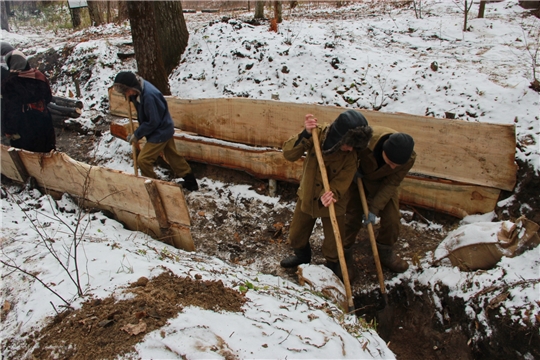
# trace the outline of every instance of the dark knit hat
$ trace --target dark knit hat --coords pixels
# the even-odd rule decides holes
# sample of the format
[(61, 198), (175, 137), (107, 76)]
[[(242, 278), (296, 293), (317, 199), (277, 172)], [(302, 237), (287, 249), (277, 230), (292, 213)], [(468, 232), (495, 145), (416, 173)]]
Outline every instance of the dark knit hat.
[(366, 148), (372, 135), (372, 130), (364, 116), (360, 113), (354, 110), (347, 110), (339, 115), (335, 121), (331, 125), (329, 129), (323, 145), (323, 153), (327, 154), (332, 153), (339, 149), (342, 145), (346, 145), (361, 149)]
[(140, 93), (142, 90), (141, 85), (137, 76), (133, 72), (127, 71), (122, 71), (117, 74), (114, 81), (113, 85), (118, 92), (124, 93), (128, 89), (132, 89), (136, 90)]
[(409, 135), (405, 133), (392, 133), (389, 137), (383, 144), (383, 150), (387, 157), (390, 161), (396, 164), (401, 165), (405, 164), (410, 158), (413, 151), (414, 146), (414, 142), (413, 138)]
[(29, 70), (30, 68), (27, 60), (25, 55), (20, 51), (18, 50), (13, 50), (7, 54), (5, 60), (7, 65), (11, 72), (12, 71), (20, 71)]
[(10, 52), (14, 50), (15, 50), (8, 42), (2, 41), (1, 40), (0, 49), (0, 55), (3, 56), (7, 55)]

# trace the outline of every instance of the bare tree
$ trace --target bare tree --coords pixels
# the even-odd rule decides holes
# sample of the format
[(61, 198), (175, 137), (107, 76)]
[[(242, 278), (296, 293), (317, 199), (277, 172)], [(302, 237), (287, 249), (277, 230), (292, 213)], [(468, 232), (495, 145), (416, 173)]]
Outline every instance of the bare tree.
[(7, 9), (9, 5), (3, 0), (1, 2), (0, 0), (1, 16), (1, 29), (9, 32), (10, 31), (8, 19), (8, 9)]
[[(463, 31), (468, 31), (468, 27), (467, 25), (469, 12), (473, 4), (474, 0), (454, 0), (454, 3), (463, 11), (464, 15), (464, 22)], [(462, 1), (463, 3), (460, 2)]]
[(171, 95), (168, 80), (168, 74), (177, 65), (181, 55), (187, 45), (189, 35), (184, 19), (180, 2), (170, 1), (155, 2), (151, 1), (129, 1), (127, 4), (135, 53), (139, 74), (154, 85), (165, 95)]
[(527, 31), (523, 22), (521, 25), (526, 49), (529, 55), (531, 60), (532, 74), (532, 80), (530, 84), (530, 88), (537, 92), (540, 92), (540, 82), (537, 76), (536, 68), (538, 67), (538, 62), (540, 50), (540, 26), (538, 25), (534, 26), (530, 31)]
[(116, 19), (116, 22), (119, 23), (123, 22), (125, 20), (129, 19), (129, 16), (127, 8), (127, 1), (118, 1), (118, 15)]
[(257, 19), (264, 19), (264, 1), (256, 1), (255, 4), (255, 11), (254, 18)]
[(104, 23), (100, 8), (100, 5), (101, 1), (87, 1), (87, 3), (91, 24), (93, 26), (98, 26), (103, 24)]
[(164, 64), (167, 75), (170, 75), (175, 67), (179, 64), (181, 57), (185, 50), (188, 44), (189, 34), (183, 13), (182, 7), (180, 1), (160, 1), (155, 3), (156, 15), (156, 24), (161, 25), (157, 27), (159, 39), (163, 57)]
[(478, 18), (484, 18), (486, 2), (486, 0), (481, 0), (479, 5), (479, 9)]
[(282, 2), (280, 1), (274, 1), (274, 18), (276, 19), (277, 23), (282, 23), (283, 20), (282, 15)]
[(414, 0), (413, 3), (415, 14), (415, 15), (417, 19), (421, 19), (422, 17), (422, 0)]

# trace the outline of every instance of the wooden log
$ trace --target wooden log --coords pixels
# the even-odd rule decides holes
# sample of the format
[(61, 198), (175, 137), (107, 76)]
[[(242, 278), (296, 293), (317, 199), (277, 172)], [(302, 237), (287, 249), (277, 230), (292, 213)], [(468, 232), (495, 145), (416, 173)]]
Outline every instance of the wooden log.
[[(93, 207), (109, 211), (117, 216), (132, 230), (139, 230), (159, 236), (161, 227), (156, 218), (156, 214), (145, 186), (147, 178), (139, 177), (121, 171), (90, 165), (75, 161), (62, 152), (40, 153), (20, 151), (19, 154), (29, 176), (34, 177), (40, 188), (69, 194), (82, 199)], [(180, 187), (176, 184), (158, 180), (153, 180), (161, 199), (164, 211), (171, 229), (174, 245), (188, 251), (194, 250), (194, 246), (190, 231), (191, 221), (184, 195)], [(1, 171), (7, 177), (17, 181), (23, 181), (8, 151), (9, 147), (1, 145), (0, 159), (2, 164)], [(128, 224), (125, 219), (129, 220)]]
[(51, 113), (51, 114), (70, 117), (71, 118), (76, 118), (80, 117), (82, 113), (81, 109), (80, 109), (76, 107), (70, 107), (60, 106), (53, 103), (49, 103), (48, 108)]
[[(294, 183), (298, 183), (302, 173), (303, 159), (295, 162), (285, 161), (281, 151), (273, 148), (267, 148), (253, 147), (202, 137), (177, 130), (174, 137), (176, 146), (180, 153), (188, 160), (243, 171), (258, 178), (280, 180)], [(469, 214), (486, 213), (494, 210), (500, 193), (499, 189), (438, 179), (431, 179), (413, 175), (408, 175), (400, 186), (400, 200), (404, 203), (446, 213), (461, 218)], [(125, 139), (128, 125), (117, 122), (113, 122), (110, 127), (112, 135)]]
[[(462, 120), (442, 119), (398, 113), (385, 113), (376, 111), (360, 110), (372, 125), (386, 126), (411, 135), (415, 140), (415, 150), (418, 156), (412, 172), (423, 175), (511, 191), (516, 184), (517, 166), (515, 162), (515, 125), (468, 122)], [(304, 114), (313, 113), (321, 123), (332, 123), (344, 109), (339, 107), (234, 98), (186, 100), (168, 96), (167, 99), (170, 111), (177, 128), (204, 136), (248, 145), (281, 148), (283, 142), (291, 136), (302, 131)], [(111, 114), (119, 116), (127, 116), (125, 99), (111, 89), (109, 93)]]
[(82, 101), (58, 96), (53, 96), (52, 98), (52, 102), (60, 106), (73, 108), (74, 107), (81, 109), (83, 109), (84, 106)]

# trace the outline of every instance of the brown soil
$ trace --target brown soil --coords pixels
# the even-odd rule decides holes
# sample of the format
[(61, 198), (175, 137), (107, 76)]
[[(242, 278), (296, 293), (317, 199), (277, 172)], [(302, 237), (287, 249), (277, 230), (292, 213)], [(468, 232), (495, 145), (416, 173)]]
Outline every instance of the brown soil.
[[(278, 261), (292, 253), (287, 241), (289, 224), (296, 197), (297, 184), (278, 182), (279, 203), (275, 206), (266, 205), (255, 199), (234, 196), (230, 188), (236, 184), (246, 184), (257, 193), (267, 195), (267, 183), (244, 173), (196, 163), (191, 163), (197, 177), (222, 181), (225, 185), (216, 190), (203, 184), (198, 192), (185, 193), (192, 220), (192, 235), (198, 251), (266, 273), (297, 281), (296, 271), (281, 268)], [(482, 352), (500, 349), (512, 350), (513, 342), (498, 338), (502, 345), (492, 349), (488, 342), (468, 345), (470, 321), (464, 313), (464, 307), (453, 299), (448, 299), (450, 319), (445, 325), (438, 323), (428, 288), (418, 297), (406, 284), (389, 290), (389, 306), (386, 308), (381, 296), (367, 231), (362, 230), (353, 249), (357, 275), (352, 285), (357, 315), (380, 322), (378, 315), (392, 310), (391, 321), (386, 329), (380, 327), (379, 331), (399, 360), (418, 359), (483, 359)], [(90, 324), (90, 335), (115, 330), (116, 340), (105, 348), (100, 341), (111, 342), (110, 337), (92, 339), (95, 348), (103, 353), (80, 355), (103, 358), (127, 351), (139, 340), (141, 335), (132, 336), (119, 329), (127, 323), (137, 323), (136, 313), (158, 308), (157, 304), (138, 298), (130, 302), (115, 302), (111, 299), (86, 303), (82, 310), (83, 314), (73, 320), (75, 312), (65, 315), (33, 338), (40, 337), (41, 349), (34, 355), (39, 358), (47, 356), (44, 343), (57, 344), (54, 334), (61, 330), (77, 328), (88, 343), (87, 327), (77, 325), (79, 320), (95, 317)], [(458, 219), (430, 211), (403, 206), (403, 218), (398, 253), (416, 267), (428, 252), (434, 251), (445, 235), (459, 225)], [(58, 137), (59, 147), (77, 160), (93, 163), (84, 144), (90, 147), (96, 135), (75, 135), (63, 130)], [(534, 186), (539, 181), (529, 170), (521, 168), (520, 172), (521, 194), (514, 195), (535, 207), (531, 210), (527, 209), (531, 217), (539, 213), (539, 205), (530, 198), (539, 198), (540, 187)], [(314, 250), (312, 264), (325, 264), (321, 253), (322, 227), (316, 224), (311, 241)], [(160, 315), (159, 319), (146, 316), (147, 330), (159, 328), (168, 315)], [(503, 218), (517, 218), (520, 214), (519, 203), (499, 214)], [(213, 308), (216, 296), (196, 298), (199, 307)], [(169, 303), (171, 316), (190, 300), (180, 299)], [(114, 321), (109, 327), (96, 327), (102, 320), (110, 320), (111, 313)], [(149, 288), (157, 288), (152, 280), (138, 292), (145, 295)], [(395, 274), (384, 270), (384, 279), (391, 279)], [(210, 291), (223, 286), (205, 284)], [(440, 230), (430, 230), (430, 224), (438, 225)], [(146, 304), (143, 310), (137, 310), (141, 303)], [(120, 316), (116, 309), (123, 309)], [(76, 358), (67, 354), (65, 358)]]
[[(216, 311), (240, 312), (245, 300), (243, 295), (226, 287), (219, 281), (202, 281), (198, 275), (193, 278), (180, 278), (167, 271), (151, 279), (141, 278), (124, 291), (135, 295), (130, 300), (116, 300), (112, 297), (87, 301), (79, 310), (67, 310), (57, 315), (48, 326), (28, 337), (28, 345), (39, 344), (32, 354), (35, 359), (59, 358), (64, 359), (114, 359), (119, 355), (134, 351), (133, 347), (148, 333), (165, 325), (170, 318), (174, 318), (186, 306), (194, 306)], [(21, 358), (23, 354), (18, 354), (13, 358)]]

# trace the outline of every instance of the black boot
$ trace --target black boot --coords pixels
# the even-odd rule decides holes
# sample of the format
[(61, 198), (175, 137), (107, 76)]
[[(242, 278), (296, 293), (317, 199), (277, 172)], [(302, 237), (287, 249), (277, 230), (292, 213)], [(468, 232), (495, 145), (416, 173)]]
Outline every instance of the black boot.
[(392, 271), (398, 273), (402, 273), (406, 271), (409, 267), (408, 263), (395, 254), (393, 250), (393, 246), (377, 243), (377, 248), (379, 253), (379, 257), (382, 265), (383, 266)]
[(197, 181), (192, 171), (183, 177), (183, 181), (178, 182), (183, 188), (188, 190), (191, 191), (197, 191), (199, 188)]
[(309, 244), (305, 248), (294, 250), (294, 255), (286, 258), (281, 261), (280, 265), (285, 268), (292, 268), (296, 267), (301, 264), (309, 264), (311, 260), (311, 248)]
[[(344, 249), (345, 260), (348, 274), (350, 283), (356, 279), (356, 270), (354, 262), (353, 253), (352, 249)], [(340, 263), (336, 262), (328, 261), (327, 259), (325, 266), (332, 270), (337, 277), (343, 282), (343, 277)]]

